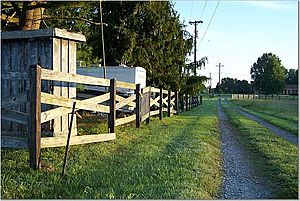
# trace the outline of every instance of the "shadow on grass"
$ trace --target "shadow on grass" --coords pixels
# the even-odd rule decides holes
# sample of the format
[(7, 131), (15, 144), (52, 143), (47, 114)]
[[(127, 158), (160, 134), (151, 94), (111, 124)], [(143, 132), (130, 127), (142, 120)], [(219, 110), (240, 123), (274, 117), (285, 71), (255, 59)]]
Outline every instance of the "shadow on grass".
[(9, 198), (78, 198), (102, 199), (107, 198), (120, 198), (124, 199), (131, 198), (171, 199), (178, 198), (193, 199), (213, 198), (217, 192), (220, 180), (219, 157), (218, 129), (211, 125), (207, 126), (205, 122), (199, 122), (201, 118), (208, 118), (213, 124), (216, 117), (211, 112), (198, 110), (176, 116), (159, 121), (152, 118), (150, 125), (146, 125), (139, 129), (124, 127), (119, 127), (117, 131), (117, 140), (98, 144), (91, 144), (71, 147), (66, 177), (61, 181), (59, 177), (63, 160), (64, 148), (59, 148), (43, 150), (42, 156), (45, 162), (54, 166), (54, 172), (32, 171), (27, 166), (27, 160), (28, 154), (23, 151), (8, 151), (2, 152), (2, 198)]

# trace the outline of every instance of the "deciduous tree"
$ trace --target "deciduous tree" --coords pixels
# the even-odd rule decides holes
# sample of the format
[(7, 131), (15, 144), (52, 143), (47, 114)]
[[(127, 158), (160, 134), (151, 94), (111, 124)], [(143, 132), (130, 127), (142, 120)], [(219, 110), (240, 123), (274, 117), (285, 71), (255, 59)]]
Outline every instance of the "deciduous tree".
[(284, 87), (285, 77), (285, 69), (281, 63), (281, 61), (277, 55), (270, 53), (264, 53), (262, 56), (257, 59), (257, 63), (256, 61), (251, 68), (251, 78), (254, 80), (253, 85), (254, 89), (260, 93), (272, 94), (273, 93), (281, 93)]

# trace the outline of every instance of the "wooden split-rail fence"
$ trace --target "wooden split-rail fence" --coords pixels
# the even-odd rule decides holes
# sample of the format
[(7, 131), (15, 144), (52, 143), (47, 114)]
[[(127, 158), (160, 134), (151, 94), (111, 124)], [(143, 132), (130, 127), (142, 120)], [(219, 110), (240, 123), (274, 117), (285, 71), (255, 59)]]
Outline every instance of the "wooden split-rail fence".
[[(62, 116), (71, 115), (73, 102), (76, 102), (76, 110), (83, 110), (99, 112), (108, 114), (108, 133), (104, 134), (88, 135), (81, 135), (72, 134), (70, 141), (70, 145), (82, 144), (96, 142), (107, 141), (116, 139), (115, 127), (131, 122), (135, 122), (137, 129), (145, 121), (149, 123), (151, 116), (159, 115), (162, 120), (164, 111), (170, 118), (173, 114), (177, 114), (179, 110), (179, 97), (178, 92), (150, 87), (140, 88), (140, 84), (135, 84), (119, 81), (115, 79), (106, 79), (80, 75), (55, 71), (43, 68), (37, 65), (30, 66), (30, 73), (16, 73), (6, 74), (4, 79), (23, 80), (30, 80), (30, 86), (28, 91), (17, 95), (4, 98), (1, 105), (2, 114), (1, 119), (21, 124), (27, 126), (27, 137), (16, 136), (12, 137), (2, 135), (2, 147), (28, 148), (30, 155), (30, 166), (34, 169), (38, 169), (40, 165), (40, 160), (41, 148), (66, 146), (67, 135), (47, 136), (42, 135), (43, 124), (51, 123), (55, 119)], [(63, 97), (58, 94), (54, 94), (48, 91), (44, 92), (43, 88), (44, 82), (52, 82), (52, 87), (56, 84), (61, 86), (74, 83), (101, 86), (109, 89), (106, 93), (81, 100), (71, 97)], [(124, 106), (129, 106), (135, 110), (130, 116), (117, 118), (117, 111), (122, 110)], [(11, 109), (11, 106), (25, 103), (29, 103), (29, 113), (26, 113)], [(117, 94), (117, 88), (125, 88), (134, 90), (134, 94), (128, 97), (123, 97)], [(194, 101), (189, 101), (188, 108), (192, 107), (192, 103), (197, 103)]]
[(271, 94), (232, 94), (231, 97), (233, 99), (266, 99), (283, 100), (298, 100), (298, 95), (287, 95)]

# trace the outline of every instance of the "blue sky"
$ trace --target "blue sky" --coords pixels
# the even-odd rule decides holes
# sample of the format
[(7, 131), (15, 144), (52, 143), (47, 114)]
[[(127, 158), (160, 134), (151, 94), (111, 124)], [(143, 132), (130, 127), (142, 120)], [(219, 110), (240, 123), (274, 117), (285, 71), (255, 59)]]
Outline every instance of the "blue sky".
[[(221, 78), (228, 77), (242, 79), (251, 80), (250, 71), (251, 66), (262, 54), (271, 52), (278, 55), (286, 69), (297, 68), (298, 64), (298, 47), (297, 42), (298, 40), (297, 1), (221, 1), (210, 26), (201, 44), (199, 43), (210, 20), (218, 1), (208, 1), (202, 15), (202, 10), (206, 1), (184, 1), (172, 1), (175, 5), (175, 9), (180, 15), (181, 22), (185, 21), (186, 28), (190, 33), (194, 33), (194, 26), (187, 23), (190, 21), (201, 20), (205, 23), (198, 25), (197, 59), (207, 55), (209, 62), (204, 69), (198, 73), (208, 76), (212, 73), (212, 85), (214, 88), (218, 81), (218, 69), (216, 66), (220, 61), (224, 66), (221, 70)], [(191, 58), (193, 61), (193, 54)]]

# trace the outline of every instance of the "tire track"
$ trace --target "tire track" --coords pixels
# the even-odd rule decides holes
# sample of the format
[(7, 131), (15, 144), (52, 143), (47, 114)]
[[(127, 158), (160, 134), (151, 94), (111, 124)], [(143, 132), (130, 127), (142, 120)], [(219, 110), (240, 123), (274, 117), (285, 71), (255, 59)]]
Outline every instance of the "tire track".
[(237, 131), (234, 128), (230, 123), (227, 117), (221, 108), (221, 99), (219, 99), (218, 108), (219, 125), (222, 133), (221, 136), (221, 146), (223, 161), (224, 176), (223, 179), (223, 195), (221, 195), (220, 199), (264, 199), (272, 197), (271, 190), (267, 188), (267, 186), (256, 174), (249, 157), (245, 150), (238, 141), (236, 134)]
[[(249, 113), (242, 109), (236, 106), (233, 107), (233, 109), (246, 117), (269, 129), (272, 133), (274, 133), (279, 136), (283, 138), (293, 144), (297, 146), (298, 146), (298, 136), (295, 135), (278, 127), (273, 125), (258, 117)], [(228, 100), (226, 98), (225, 100), (226, 104), (228, 104)]]

